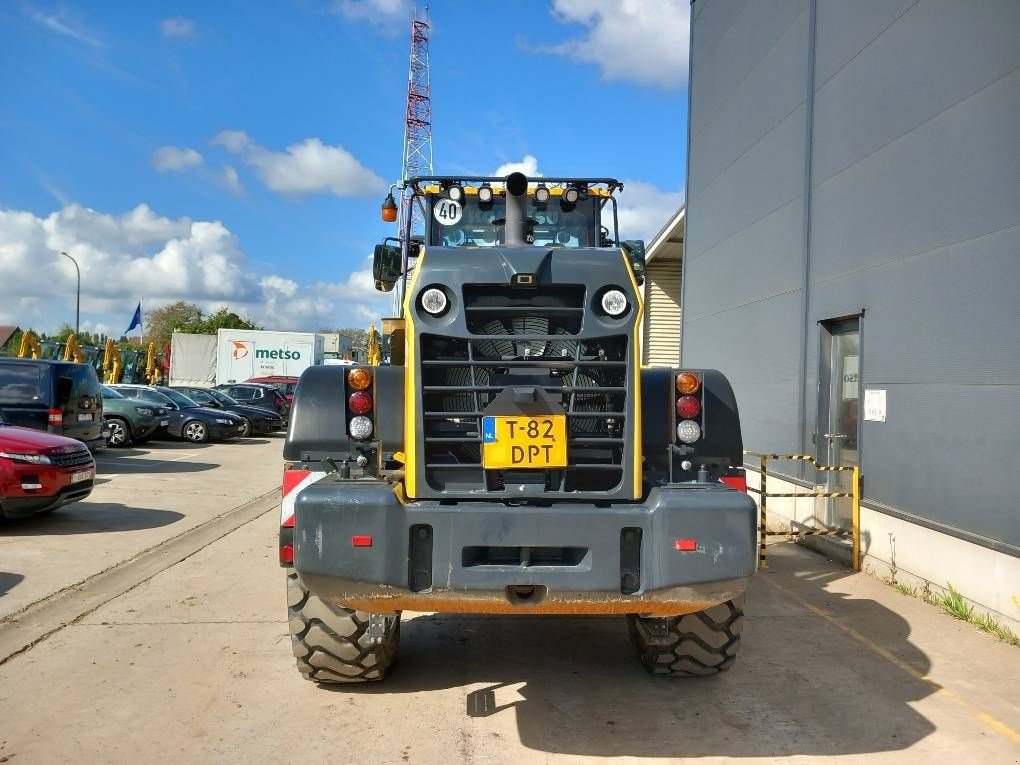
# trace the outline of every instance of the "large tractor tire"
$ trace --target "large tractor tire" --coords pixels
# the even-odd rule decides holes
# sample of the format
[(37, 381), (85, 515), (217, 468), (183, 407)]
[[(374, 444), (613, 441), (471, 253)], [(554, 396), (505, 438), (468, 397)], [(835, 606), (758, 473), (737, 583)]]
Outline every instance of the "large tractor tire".
[(381, 680), (395, 660), (399, 641), (399, 615), (385, 617), (385, 633), (380, 641), (368, 638), (369, 614), (330, 604), (309, 592), (302, 584), (296, 573), (290, 571), (288, 575), (287, 588), (289, 624), (293, 650), (299, 672), (308, 680), (320, 683), (341, 683), (375, 681)]
[(677, 676), (702, 676), (715, 674), (729, 669), (735, 661), (741, 638), (744, 596), (734, 599), (702, 611), (675, 617), (651, 618), (628, 616), (629, 631), (642, 663), (650, 673)]

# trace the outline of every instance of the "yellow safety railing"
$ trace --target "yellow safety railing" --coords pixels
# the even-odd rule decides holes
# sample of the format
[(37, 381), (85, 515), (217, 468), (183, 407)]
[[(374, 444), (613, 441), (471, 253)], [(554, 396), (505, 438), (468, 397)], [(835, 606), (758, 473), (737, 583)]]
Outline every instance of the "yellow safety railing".
[[(859, 465), (821, 465), (810, 455), (762, 453), (744, 450), (745, 455), (758, 457), (760, 461), (760, 489), (748, 487), (748, 491), (757, 493), (760, 497), (759, 509), (760, 513), (759, 526), (759, 568), (767, 568), (766, 540), (768, 536), (786, 536), (790, 538), (813, 536), (845, 536), (849, 533), (852, 543), (852, 570), (860, 571), (860, 513), (861, 477)], [(767, 499), (771, 498), (783, 498), (817, 497), (826, 498), (849, 498), (852, 502), (851, 527), (849, 531), (836, 528), (792, 530), (785, 532), (769, 532), (767, 526)], [(852, 472), (851, 492), (815, 492), (771, 493), (767, 491), (768, 464), (770, 460), (806, 461), (812, 464), (817, 471)]]

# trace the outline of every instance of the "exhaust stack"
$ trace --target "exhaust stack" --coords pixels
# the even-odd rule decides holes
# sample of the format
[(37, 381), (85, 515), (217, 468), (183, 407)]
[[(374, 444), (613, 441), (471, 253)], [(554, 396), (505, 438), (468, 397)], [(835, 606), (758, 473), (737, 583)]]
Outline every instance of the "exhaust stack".
[(532, 244), (527, 216), (527, 197), (528, 179), (523, 173), (515, 172), (507, 176), (505, 182), (505, 204), (506, 208), (505, 229), (505, 245), (510, 246), (528, 246)]

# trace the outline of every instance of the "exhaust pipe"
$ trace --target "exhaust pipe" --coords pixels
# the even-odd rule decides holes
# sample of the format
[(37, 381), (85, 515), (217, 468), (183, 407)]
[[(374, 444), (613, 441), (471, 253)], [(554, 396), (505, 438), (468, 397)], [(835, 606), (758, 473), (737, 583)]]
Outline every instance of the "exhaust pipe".
[(510, 246), (528, 246), (532, 244), (527, 216), (527, 197), (528, 179), (523, 173), (515, 172), (508, 175), (505, 180), (505, 204), (506, 208), (505, 227), (505, 245)]

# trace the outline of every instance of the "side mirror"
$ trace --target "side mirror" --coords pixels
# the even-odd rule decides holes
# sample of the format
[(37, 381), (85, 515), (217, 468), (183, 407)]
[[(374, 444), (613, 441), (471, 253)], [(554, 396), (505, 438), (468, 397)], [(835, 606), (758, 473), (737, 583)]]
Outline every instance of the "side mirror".
[(67, 403), (70, 401), (73, 388), (73, 383), (71, 379), (64, 377), (60, 377), (57, 381), (57, 394), (58, 402), (62, 405)]
[(382, 292), (388, 292), (392, 290), (401, 275), (401, 252), (399, 247), (383, 243), (375, 246), (373, 261), (373, 273), (376, 289)]
[(645, 272), (645, 259), (646, 255), (645, 244), (643, 240), (626, 240), (620, 243), (628, 256), (635, 276), (639, 285), (643, 284)]

